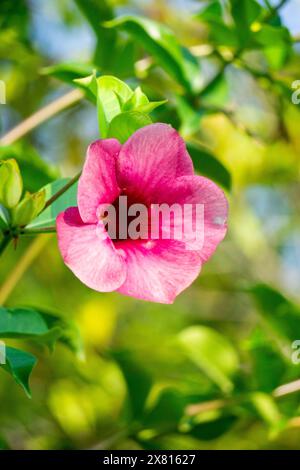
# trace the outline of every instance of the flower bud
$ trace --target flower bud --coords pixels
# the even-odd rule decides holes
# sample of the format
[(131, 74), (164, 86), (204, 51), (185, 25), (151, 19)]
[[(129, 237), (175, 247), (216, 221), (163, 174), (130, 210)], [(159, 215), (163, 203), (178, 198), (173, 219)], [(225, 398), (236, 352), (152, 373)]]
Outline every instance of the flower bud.
[(45, 196), (46, 198), (45, 189), (40, 191), (32, 194), (27, 191), (24, 197), (17, 206), (13, 209), (12, 214), (12, 219), (13, 225), (18, 226), (25, 226), (36, 217), (41, 212), (45, 205)]
[(22, 193), (23, 186), (22, 179), (19, 168), (18, 164), (15, 159), (9, 159), (0, 162), (0, 204), (9, 209), (10, 209), (17, 205), (21, 197)]

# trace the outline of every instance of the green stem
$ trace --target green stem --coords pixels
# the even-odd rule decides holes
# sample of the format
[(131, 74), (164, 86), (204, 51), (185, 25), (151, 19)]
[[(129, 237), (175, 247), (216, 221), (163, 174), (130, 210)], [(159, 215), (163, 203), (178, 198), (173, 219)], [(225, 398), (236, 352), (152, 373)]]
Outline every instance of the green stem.
[(273, 17), (277, 15), (281, 8), (285, 6), (285, 4), (290, 0), (280, 0), (278, 4), (277, 5), (273, 7), (271, 5), (271, 9), (268, 13), (264, 19), (265, 21), (269, 21), (273, 19)]
[(54, 233), (56, 232), (56, 228), (55, 226), (52, 226), (48, 227), (36, 228), (28, 229), (24, 228), (20, 233), (20, 235), (33, 235), (47, 233)]
[(1, 256), (5, 249), (11, 241), (12, 237), (10, 233), (6, 234), (5, 233), (2, 241), (1, 240), (0, 247), (0, 256)]
[(77, 182), (81, 174), (81, 172), (78, 173), (78, 174), (74, 176), (71, 180), (58, 191), (47, 201), (43, 210), (44, 210), (48, 207), (63, 194), (72, 186)]

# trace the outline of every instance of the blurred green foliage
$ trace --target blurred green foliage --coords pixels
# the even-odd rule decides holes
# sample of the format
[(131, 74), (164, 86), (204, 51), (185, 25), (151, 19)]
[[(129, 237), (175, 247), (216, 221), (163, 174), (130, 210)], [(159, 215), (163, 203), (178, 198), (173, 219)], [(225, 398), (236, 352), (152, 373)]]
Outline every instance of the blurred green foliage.
[[(299, 448), (300, 426), (300, 394), (280, 386), (299, 379), (300, 368), (296, 360), (294, 342), (300, 339), (300, 251), (299, 188), (300, 119), (299, 106), (292, 103), (292, 83), (300, 77), (299, 37), (292, 21), (299, 7), (297, 0), (272, 2), (249, 0), (206, 1), (58, 0), (50, 2), (1, 0), (0, 7), (0, 79), (5, 81), (7, 105), (0, 105), (2, 135), (38, 109), (75, 87), (84, 88), (80, 79), (95, 72), (97, 76), (114, 75), (126, 81), (131, 90), (137, 90), (120, 103), (123, 112), (132, 113), (128, 122), (135, 124), (143, 90), (151, 102), (167, 101), (163, 106), (147, 108), (154, 121), (168, 122), (178, 129), (186, 140), (196, 171), (212, 179), (226, 190), (230, 203), (229, 233), (213, 258), (203, 269), (201, 277), (170, 306), (152, 304), (114, 294), (98, 294), (83, 286), (62, 263), (54, 234), (41, 243), (23, 236), (1, 256), (0, 295), (6, 301), (0, 309), (0, 338), (6, 342), (8, 359), (0, 378), (0, 448), (51, 449), (87, 448), (154, 449), (210, 449)], [(33, 192), (45, 187), (47, 200), (81, 168), (88, 142), (99, 137), (93, 92), (81, 101), (34, 129), (20, 140), (0, 147), (0, 159), (16, 159), (20, 166), (25, 190)], [(31, 229), (53, 225), (57, 213), (76, 199), (75, 185), (31, 223)], [(124, 122), (115, 124), (123, 141), (129, 133)], [(31, 401), (10, 375), (30, 394), (28, 379), (30, 374)], [(0, 224), (5, 224), (5, 214), (0, 209)], [(106, 120), (108, 129), (117, 117)]]

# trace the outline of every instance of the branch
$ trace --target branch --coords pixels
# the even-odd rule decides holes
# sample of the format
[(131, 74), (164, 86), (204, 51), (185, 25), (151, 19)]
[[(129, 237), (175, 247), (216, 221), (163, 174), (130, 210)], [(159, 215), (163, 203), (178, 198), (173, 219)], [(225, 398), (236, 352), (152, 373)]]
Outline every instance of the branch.
[(34, 260), (39, 254), (46, 244), (50, 239), (51, 235), (46, 236), (42, 235), (35, 238), (35, 239), (27, 249), (20, 259), (18, 261), (14, 269), (6, 280), (2, 285), (0, 289), (0, 305), (4, 305), (4, 304), (23, 275)]
[(51, 197), (46, 203), (42, 212), (48, 207), (64, 193), (72, 186), (77, 182), (81, 175), (81, 172), (77, 173), (72, 179)]
[(273, 7), (271, 6), (270, 12), (265, 16), (264, 20), (266, 21), (270, 21), (279, 11), (289, 0), (281, 0), (277, 5)]
[(276, 398), (282, 397), (290, 394), (293, 393), (300, 391), (300, 379), (286, 384), (284, 384), (276, 388), (273, 392), (273, 396)]
[(55, 233), (56, 231), (56, 227), (54, 226), (49, 226), (51, 227), (46, 227), (29, 229), (23, 228), (25, 229), (21, 230), (20, 235), (24, 236), (25, 235), (31, 236), (32, 235), (40, 234)]
[(33, 114), (3, 136), (0, 140), (0, 145), (9, 145), (13, 143), (23, 137), (28, 133), (41, 124), (61, 111), (81, 100), (84, 96), (84, 93), (80, 89), (75, 89), (60, 97), (51, 103), (40, 109), (40, 110)]
[[(210, 411), (221, 409), (231, 405), (239, 403), (245, 399), (249, 395), (240, 395), (242, 396), (227, 398), (229, 399), (217, 399), (199, 403), (190, 405), (186, 409), (186, 413), (190, 416), (194, 416), (201, 413), (205, 412)], [(271, 395), (275, 398), (280, 398), (288, 395), (293, 393), (300, 392), (300, 379), (284, 384), (274, 389)]]

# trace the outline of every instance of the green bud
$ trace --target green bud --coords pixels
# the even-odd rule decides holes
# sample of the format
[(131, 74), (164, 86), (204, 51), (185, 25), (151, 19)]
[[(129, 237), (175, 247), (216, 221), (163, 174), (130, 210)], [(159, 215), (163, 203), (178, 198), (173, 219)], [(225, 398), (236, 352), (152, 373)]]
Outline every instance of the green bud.
[(23, 188), (23, 183), (18, 164), (15, 159), (9, 159), (0, 162), (0, 204), (9, 209), (10, 209), (17, 205), (21, 197)]
[(12, 221), (14, 226), (25, 226), (36, 217), (41, 212), (45, 205), (45, 200), (46, 196), (45, 189), (40, 191), (32, 194), (27, 191), (24, 197), (17, 206), (13, 209), (12, 214)]

